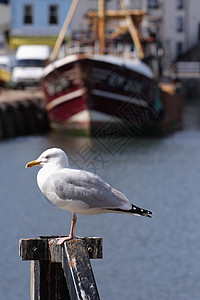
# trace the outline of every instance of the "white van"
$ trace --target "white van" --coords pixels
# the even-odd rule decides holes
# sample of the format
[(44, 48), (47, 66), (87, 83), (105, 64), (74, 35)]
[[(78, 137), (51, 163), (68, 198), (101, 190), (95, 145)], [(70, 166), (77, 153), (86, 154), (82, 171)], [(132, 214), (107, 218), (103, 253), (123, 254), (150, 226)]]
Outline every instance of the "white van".
[(43, 69), (50, 55), (50, 47), (46, 45), (21, 45), (17, 50), (15, 56), (15, 66), (13, 69), (11, 80), (15, 88), (16, 87), (21, 87), (35, 85), (38, 83), (43, 75)]

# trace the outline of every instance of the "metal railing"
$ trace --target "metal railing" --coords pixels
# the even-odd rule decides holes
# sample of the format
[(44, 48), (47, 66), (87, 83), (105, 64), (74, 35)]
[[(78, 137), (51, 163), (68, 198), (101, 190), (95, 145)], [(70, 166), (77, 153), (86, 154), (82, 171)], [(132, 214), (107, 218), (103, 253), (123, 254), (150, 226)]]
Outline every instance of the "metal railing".
[(200, 62), (196, 61), (197, 62), (183, 61), (179, 61), (181, 62), (177, 62), (175, 66), (176, 70), (176, 73), (177, 77), (182, 78), (200, 78)]

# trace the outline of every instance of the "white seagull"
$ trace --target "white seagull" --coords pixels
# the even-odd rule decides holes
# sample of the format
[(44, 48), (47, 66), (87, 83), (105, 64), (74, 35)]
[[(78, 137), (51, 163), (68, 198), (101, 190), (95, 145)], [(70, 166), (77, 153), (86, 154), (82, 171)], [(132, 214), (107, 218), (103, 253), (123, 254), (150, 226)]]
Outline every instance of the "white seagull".
[(75, 226), (77, 221), (76, 213), (88, 215), (107, 213), (128, 213), (141, 216), (151, 217), (152, 212), (138, 207), (130, 203), (126, 196), (119, 191), (112, 187), (98, 176), (96, 174), (83, 170), (74, 169), (69, 166), (68, 158), (65, 152), (58, 148), (52, 148), (43, 152), (37, 159), (26, 164), (26, 167), (32, 167), (38, 165), (42, 167), (37, 174), (37, 182), (40, 189), (45, 196), (55, 205), (62, 209), (73, 213), (70, 233), (68, 237), (62, 238), (59, 239), (58, 244), (62, 244), (65, 240), (74, 239)]

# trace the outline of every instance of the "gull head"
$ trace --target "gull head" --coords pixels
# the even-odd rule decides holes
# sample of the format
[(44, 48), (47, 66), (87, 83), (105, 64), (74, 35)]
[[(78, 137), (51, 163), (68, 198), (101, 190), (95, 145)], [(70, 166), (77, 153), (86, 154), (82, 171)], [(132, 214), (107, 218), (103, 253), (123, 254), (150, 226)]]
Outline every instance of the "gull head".
[(42, 167), (48, 167), (46, 166), (53, 168), (51, 167), (58, 168), (64, 168), (69, 166), (68, 158), (65, 152), (62, 150), (58, 148), (52, 148), (45, 151), (35, 160), (31, 161), (26, 164), (26, 168), (36, 166), (38, 165)]

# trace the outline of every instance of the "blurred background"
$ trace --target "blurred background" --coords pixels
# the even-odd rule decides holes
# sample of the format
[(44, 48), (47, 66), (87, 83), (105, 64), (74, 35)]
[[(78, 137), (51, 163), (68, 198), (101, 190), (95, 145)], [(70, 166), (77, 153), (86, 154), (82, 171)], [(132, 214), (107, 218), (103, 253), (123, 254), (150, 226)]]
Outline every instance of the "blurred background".
[(51, 235), (68, 235), (72, 215), (50, 205), (41, 194), (36, 181), (38, 168), (25, 169), (26, 163), (37, 158), (44, 150), (53, 147), (62, 148), (68, 155), (71, 166), (92, 171), (126, 195), (132, 203), (152, 211), (154, 218), (140, 218), (129, 215), (110, 214), (94, 216), (78, 216), (76, 231), (77, 236), (92, 236), (103, 237), (103, 259), (91, 261), (101, 299), (157, 299), (198, 300), (200, 292), (200, 270), (199, 266), (200, 252), (199, 232), (200, 190), (200, 55), (200, 1), (169, 0), (139, 1), (45, 0), (19, 0), (0, 1), (0, 161), (1, 169), (0, 192), (1, 257), (0, 264), (0, 299), (30, 299), (30, 262), (22, 262), (19, 256), (19, 239)]

